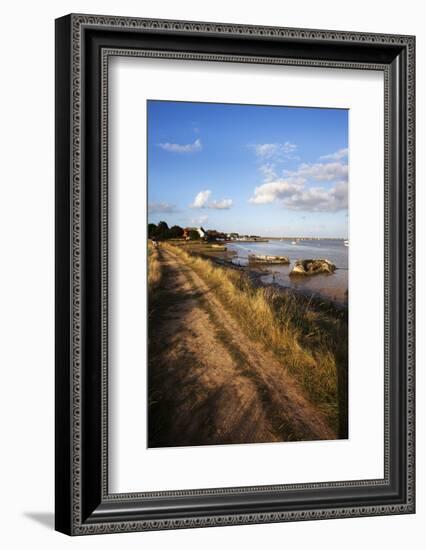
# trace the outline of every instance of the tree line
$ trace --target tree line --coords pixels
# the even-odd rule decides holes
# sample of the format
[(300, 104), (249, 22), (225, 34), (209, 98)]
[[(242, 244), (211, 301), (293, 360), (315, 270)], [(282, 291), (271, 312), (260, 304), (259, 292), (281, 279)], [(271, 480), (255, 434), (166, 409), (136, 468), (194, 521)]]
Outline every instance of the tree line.
[[(152, 239), (162, 240), (171, 239), (182, 238), (184, 235), (184, 229), (177, 225), (175, 225), (169, 228), (168, 224), (164, 221), (160, 221), (158, 224), (150, 223), (148, 225), (148, 237)], [(188, 233), (188, 237), (192, 240), (197, 240), (201, 238), (197, 230), (191, 229)]]

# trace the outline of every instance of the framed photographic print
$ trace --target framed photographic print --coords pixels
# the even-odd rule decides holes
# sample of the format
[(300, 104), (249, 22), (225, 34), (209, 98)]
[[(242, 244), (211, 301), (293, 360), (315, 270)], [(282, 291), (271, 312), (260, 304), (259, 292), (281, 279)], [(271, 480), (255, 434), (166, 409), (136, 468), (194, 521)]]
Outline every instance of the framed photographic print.
[(56, 20), (56, 530), (72, 535), (413, 513), (414, 501), (414, 51), (415, 37), (72, 14)]

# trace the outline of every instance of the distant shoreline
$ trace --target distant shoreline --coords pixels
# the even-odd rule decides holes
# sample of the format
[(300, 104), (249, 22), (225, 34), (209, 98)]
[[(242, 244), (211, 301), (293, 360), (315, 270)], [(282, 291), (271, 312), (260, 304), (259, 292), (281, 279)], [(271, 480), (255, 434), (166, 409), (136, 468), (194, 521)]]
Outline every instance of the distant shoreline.
[(225, 244), (230, 243), (230, 244), (242, 242), (243, 243), (254, 243), (274, 241), (331, 241), (340, 241), (344, 242), (348, 240), (347, 238), (335, 237), (269, 237), (249, 238), (243, 238), (225, 239), (220, 241)]
[(242, 238), (228, 239), (224, 239), (223, 242), (230, 242), (228, 243), (237, 242), (267, 242), (270, 240), (285, 240), (285, 241), (289, 240), (291, 241), (296, 240), (300, 241), (313, 240), (345, 241), (349, 239), (341, 237), (260, 237), (256, 239), (251, 239), (247, 238), (247, 239)]
[(292, 237), (265, 237), (265, 239), (272, 240), (297, 240), (301, 241), (306, 240), (332, 240), (343, 241), (347, 240), (347, 237), (299, 237), (296, 236)]

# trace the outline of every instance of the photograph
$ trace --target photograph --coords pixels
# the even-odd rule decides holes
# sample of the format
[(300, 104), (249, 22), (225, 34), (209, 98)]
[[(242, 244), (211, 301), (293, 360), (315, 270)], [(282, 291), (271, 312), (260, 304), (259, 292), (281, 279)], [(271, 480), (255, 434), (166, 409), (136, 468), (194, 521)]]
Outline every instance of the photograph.
[(348, 439), (348, 337), (350, 246), (348, 109), (305, 106), (263, 105), (156, 100), (147, 99), (147, 208), (148, 380), (147, 448), (298, 442)]
[[(54, 537), (97, 535), (122, 535), (123, 546), (134, 544), (131, 533), (144, 532), (145, 538), (167, 536), (167, 548), (177, 535), (184, 546), (217, 547), (231, 536), (239, 545), (250, 528), (252, 548), (264, 544), (267, 523), (272, 540), (280, 528), (294, 545), (315, 545), (328, 525), (333, 534), (322, 539), (358, 549), (362, 530), (391, 550), (407, 543), (407, 533), (419, 531), (416, 515), (415, 297), (416, 54), (424, 53), (419, 16), (399, 10), (396, 16), (383, 18), (383, 6), (354, 11), (330, 9), (311, 1), (310, 9), (280, 10), (244, 4), (243, 14), (207, 12), (203, 2), (190, 9), (167, 1), (164, 6), (130, 15), (74, 13), (56, 6), (54, 76), (51, 20), (43, 25), (39, 6), (25, 37), (36, 29), (47, 45), (37, 67), (55, 87), (54, 166), (39, 131), (53, 144), (52, 124), (39, 124), (44, 103), (53, 117), (53, 93), (35, 103), (28, 159), (23, 157), (22, 132), (14, 116), (20, 158), (12, 159), (7, 188), (17, 195), (18, 211), (7, 201), (7, 233), (37, 239), (28, 256), (16, 245), (8, 256), (22, 263), (22, 269), (6, 270), (23, 289), (5, 292), (12, 302), (8, 323), (18, 320), (18, 341), (11, 340), (10, 365), (28, 365), (27, 373), (13, 367), (28, 406), (18, 413), (22, 426), (12, 430), (24, 457), (32, 445), (31, 437), (20, 437), (41, 400), (34, 375), (54, 401), (56, 429), (52, 430), (52, 411), (35, 418), (36, 449), (43, 443), (49, 455), (39, 453), (33, 495), (47, 494), (44, 508), (23, 500), (15, 532), (32, 534), (30, 524), (45, 521), (55, 490)], [(40, 222), (51, 235), (53, 222), (36, 208), (35, 196), (54, 213), (56, 235), (44, 239), (55, 271), (55, 292), (44, 268), (32, 293), (41, 305), (21, 313), (16, 296), (30, 291), (22, 281), (30, 265), (40, 264)], [(33, 369), (37, 333), (26, 342), (21, 328), (25, 318), (33, 331), (42, 326), (47, 347), (37, 355), (54, 354), (55, 369)], [(55, 347), (46, 325), (26, 318), (47, 310), (43, 285), (50, 288)], [(33, 181), (39, 158), (45, 159), (41, 181), (54, 176), (55, 197)], [(26, 90), (30, 72), (8, 70)], [(27, 361), (15, 360), (21, 349), (31, 351)], [(204, 528), (211, 528), (205, 541), (198, 538)], [(17, 392), (10, 392), (12, 417)], [(215, 534), (225, 525), (223, 540)]]

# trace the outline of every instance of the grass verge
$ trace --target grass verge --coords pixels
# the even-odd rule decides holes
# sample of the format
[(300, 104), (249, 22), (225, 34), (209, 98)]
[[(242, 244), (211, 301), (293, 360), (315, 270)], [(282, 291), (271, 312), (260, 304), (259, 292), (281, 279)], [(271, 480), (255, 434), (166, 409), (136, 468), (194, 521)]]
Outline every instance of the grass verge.
[(159, 259), (159, 250), (153, 246), (150, 241), (148, 244), (148, 289), (150, 293), (154, 292), (159, 286), (161, 279), (161, 265)]

